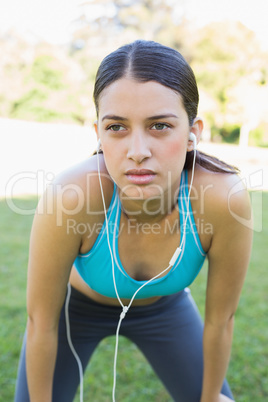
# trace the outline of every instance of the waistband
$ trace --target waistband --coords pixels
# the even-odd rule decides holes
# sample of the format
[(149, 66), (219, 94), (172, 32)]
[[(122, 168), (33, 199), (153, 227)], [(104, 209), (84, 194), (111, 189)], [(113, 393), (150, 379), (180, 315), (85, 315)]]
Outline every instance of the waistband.
[[(89, 309), (92, 313), (94, 310), (99, 313), (109, 314), (118, 316), (122, 312), (122, 307), (118, 306), (108, 305), (97, 302), (84, 294), (72, 286), (71, 287), (71, 292), (70, 305), (77, 306), (79, 304), (81, 308), (85, 309)], [(151, 304), (147, 304), (143, 306), (131, 306), (127, 314), (130, 315), (153, 313), (156, 309), (159, 313), (162, 309), (165, 310), (169, 305), (173, 305), (178, 302), (190, 293), (190, 290), (187, 288), (183, 290), (171, 295), (163, 296), (159, 299)]]

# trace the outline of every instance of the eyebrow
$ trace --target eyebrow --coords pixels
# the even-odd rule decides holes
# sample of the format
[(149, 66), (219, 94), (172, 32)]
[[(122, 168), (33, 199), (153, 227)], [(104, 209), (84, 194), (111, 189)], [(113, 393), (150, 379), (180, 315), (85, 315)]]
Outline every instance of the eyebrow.
[[(165, 114), (155, 115), (147, 118), (146, 120), (157, 120), (165, 118), (177, 118), (178, 120), (178, 116), (174, 114), (170, 113)], [(102, 119), (103, 122), (105, 119), (112, 120), (116, 120), (125, 121), (129, 120), (127, 118), (116, 115), (105, 115)]]
[(147, 120), (156, 120), (168, 118), (178, 118), (178, 116), (174, 114), (170, 113), (165, 114), (155, 115), (148, 118)]
[(103, 122), (105, 119), (112, 120), (116, 120), (125, 121), (129, 119), (120, 116), (114, 115), (105, 115), (102, 119)]

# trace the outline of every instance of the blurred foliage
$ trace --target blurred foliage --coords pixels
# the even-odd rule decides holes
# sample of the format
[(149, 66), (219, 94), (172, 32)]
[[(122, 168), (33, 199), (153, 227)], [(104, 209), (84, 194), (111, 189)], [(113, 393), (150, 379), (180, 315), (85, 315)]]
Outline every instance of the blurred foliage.
[(13, 32), (0, 39), (0, 47), (4, 56), (0, 61), (0, 116), (6, 117), (46, 122), (58, 122), (84, 124), (88, 118), (91, 107), (92, 79), (88, 78), (82, 66), (69, 55), (69, 47), (65, 48), (45, 43), (28, 43)]
[(263, 139), (264, 137), (265, 139), (265, 133), (267, 133), (268, 129), (268, 123), (265, 127), (264, 123), (253, 130), (251, 130), (249, 137), (249, 145), (251, 146), (255, 146), (268, 147), (268, 142), (264, 142)]
[(48, 55), (41, 55), (35, 59), (32, 67), (30, 76), (33, 80), (42, 85), (52, 90), (59, 90), (64, 88), (64, 85), (62, 81), (63, 72), (53, 67), (53, 58)]
[(212, 141), (219, 142), (224, 141), (222, 142), (228, 143), (239, 144), (240, 126), (236, 125), (232, 125), (226, 124), (224, 126), (220, 128), (213, 126), (211, 127), (211, 131)]
[(98, 65), (104, 56), (121, 45), (139, 38), (158, 41), (179, 50), (191, 65), (196, 75), (201, 95), (200, 114), (204, 119), (212, 140), (237, 143), (243, 132), (244, 141), (259, 146), (265, 146), (268, 142), (268, 53), (262, 50), (253, 32), (240, 23), (227, 21), (214, 23), (198, 28), (186, 19), (183, 11), (186, 0), (177, 1), (173, 0), (90, 0), (81, 4), (81, 17), (73, 23), (73, 37), (70, 43), (65, 46), (58, 46), (37, 42), (33, 44), (25, 41), (13, 32), (0, 38), (1, 57), (0, 64), (0, 116), (41, 121), (55, 121), (80, 124), (92, 123), (95, 117), (92, 95), (94, 78)]
[(55, 110), (49, 109), (44, 106), (44, 102), (48, 97), (48, 93), (43, 92), (37, 89), (32, 89), (21, 97), (21, 98), (12, 103), (10, 111), (10, 117), (13, 118), (31, 120), (34, 115), (36, 121), (44, 122), (55, 121), (56, 119), (61, 120), (64, 116), (60, 113)]

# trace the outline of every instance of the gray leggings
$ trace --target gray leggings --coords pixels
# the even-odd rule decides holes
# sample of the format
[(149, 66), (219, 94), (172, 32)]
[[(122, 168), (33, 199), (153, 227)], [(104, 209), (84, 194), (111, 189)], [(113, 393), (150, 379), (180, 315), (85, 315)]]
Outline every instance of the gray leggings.
[[(134, 342), (144, 354), (174, 400), (180, 402), (199, 402), (201, 393), (203, 364), (202, 351), (202, 341), (203, 325), (195, 304), (188, 289), (173, 295), (164, 297), (151, 305), (138, 307), (131, 307), (121, 325), (120, 334)], [(71, 336), (73, 345), (81, 361), (84, 371), (89, 361), (91, 356), (98, 344), (102, 339), (115, 333), (121, 310), (121, 307), (106, 306), (93, 301), (72, 287), (69, 309)], [(67, 341), (65, 316), (63, 307), (61, 314), (59, 329), (59, 341), (53, 388), (53, 402), (72, 402), (79, 383), (79, 372), (77, 363)], [(29, 402), (25, 364), (25, 340), (24, 342), (20, 360), (16, 390), (15, 402)], [(225, 379), (221, 392), (232, 399), (232, 394)]]

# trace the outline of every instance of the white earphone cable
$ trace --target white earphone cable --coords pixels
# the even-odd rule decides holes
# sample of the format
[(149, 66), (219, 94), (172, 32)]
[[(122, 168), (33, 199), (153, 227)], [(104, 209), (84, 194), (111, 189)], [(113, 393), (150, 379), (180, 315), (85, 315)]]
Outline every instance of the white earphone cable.
[(79, 371), (80, 387), (80, 402), (83, 402), (83, 369), (81, 361), (73, 345), (71, 338), (70, 328), (69, 313), (69, 304), (71, 293), (71, 287), (70, 283), (68, 283), (67, 288), (67, 294), (65, 304), (65, 310), (66, 330), (68, 343), (71, 350), (77, 362)]
[(104, 210), (105, 219), (107, 234), (107, 242), (111, 258), (112, 267), (113, 281), (116, 295), (118, 300), (123, 308), (125, 307), (120, 298), (118, 293), (115, 279), (114, 266), (114, 260), (112, 251), (109, 238), (109, 228), (107, 215), (105, 202), (103, 189), (100, 175), (99, 156), (99, 149), (97, 149), (97, 159), (98, 175), (100, 186), (102, 199)]
[(186, 232), (186, 227), (187, 221), (189, 217), (190, 212), (189, 210), (190, 200), (190, 196), (192, 188), (194, 175), (195, 168), (196, 154), (196, 144), (194, 147), (194, 154), (193, 159), (192, 172), (191, 179), (188, 192), (188, 195), (186, 207), (186, 218), (184, 223), (182, 239), (181, 244), (181, 248), (185, 240)]

